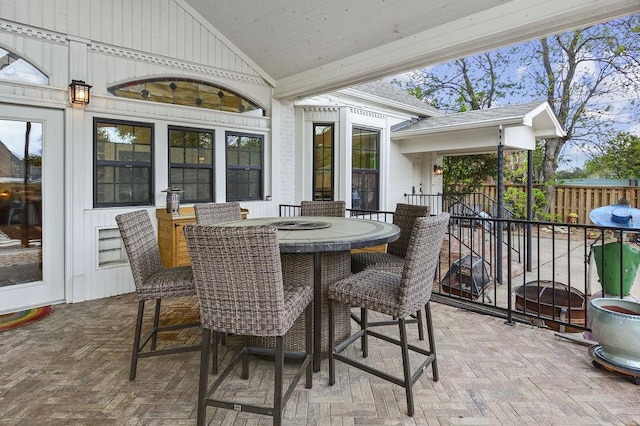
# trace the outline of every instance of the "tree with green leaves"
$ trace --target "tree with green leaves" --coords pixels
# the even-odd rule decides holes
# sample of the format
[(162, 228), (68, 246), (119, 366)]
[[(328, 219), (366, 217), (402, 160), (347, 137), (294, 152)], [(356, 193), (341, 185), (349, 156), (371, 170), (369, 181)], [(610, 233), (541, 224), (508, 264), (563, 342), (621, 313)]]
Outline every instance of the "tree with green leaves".
[(467, 193), (476, 192), (482, 185), (488, 177), (496, 178), (498, 161), (496, 154), (488, 154), (484, 155), (462, 156), (452, 156), (444, 157), (443, 162), (443, 189), (444, 193)]
[(620, 132), (617, 136), (601, 147), (600, 155), (599, 153), (585, 163), (585, 169), (588, 174), (606, 178), (624, 179), (640, 177), (640, 137), (626, 132)]
[[(640, 15), (634, 15), (594, 26), (544, 38), (524, 45), (522, 52), (525, 86), (530, 97), (545, 96), (566, 133), (563, 137), (546, 139), (542, 172), (542, 183), (548, 183), (545, 188), (546, 199), (550, 203), (555, 190), (553, 182), (563, 148), (569, 142), (586, 149), (599, 146), (611, 139), (616, 120), (623, 116), (620, 112), (627, 102), (613, 103), (615, 99), (637, 99), (640, 92)], [(638, 118), (633, 100), (625, 112)]]
[(507, 75), (510, 68), (510, 57), (515, 54), (511, 48), (456, 60), (428, 69), (417, 70), (411, 73), (409, 82), (404, 84), (398, 80), (393, 81), (410, 94), (445, 112), (453, 113), (490, 108), (500, 101), (506, 99), (515, 94), (521, 89), (518, 83), (507, 80)]
[(594, 26), (544, 38), (509, 48), (487, 53), (416, 71), (410, 75), (410, 81), (400, 85), (411, 94), (444, 111), (456, 112), (535, 100), (547, 100), (566, 133), (563, 137), (544, 140), (540, 181), (546, 185), (544, 189), (547, 205), (551, 202), (555, 187), (555, 174), (561, 161), (563, 150), (568, 143), (583, 150), (593, 149), (612, 139), (613, 125), (623, 119), (638, 121), (638, 112), (634, 101), (640, 93), (640, 15), (633, 15)]
[[(510, 96), (517, 85), (502, 78), (509, 68), (507, 50), (486, 53), (472, 57), (460, 59), (440, 66), (436, 73), (430, 69), (413, 71), (408, 83), (404, 84), (396, 80), (395, 83), (412, 95), (443, 111), (454, 113), (489, 108), (499, 100)], [(474, 192), (490, 177), (496, 178), (498, 161), (496, 154), (482, 154), (478, 155), (444, 157), (443, 162), (443, 192), (448, 193), (463, 193)]]

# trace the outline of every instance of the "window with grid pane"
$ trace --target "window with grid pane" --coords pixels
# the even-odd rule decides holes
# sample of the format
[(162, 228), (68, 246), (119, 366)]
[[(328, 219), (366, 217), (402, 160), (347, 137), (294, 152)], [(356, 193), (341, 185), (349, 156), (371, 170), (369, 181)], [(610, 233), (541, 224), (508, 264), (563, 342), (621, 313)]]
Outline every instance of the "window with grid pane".
[(170, 186), (176, 186), (184, 191), (181, 195), (181, 199), (185, 202), (208, 202), (213, 201), (214, 192), (213, 177), (213, 150), (214, 132), (206, 130), (168, 126), (169, 146), (170, 175), (169, 180)]
[(313, 179), (313, 199), (321, 201), (333, 200), (333, 143), (334, 139), (333, 124), (319, 124), (313, 123), (313, 130), (314, 136), (313, 141), (314, 145), (313, 158), (313, 168), (314, 172)]
[(226, 187), (227, 195), (227, 201), (232, 201), (253, 200), (262, 199), (263, 186), (262, 181), (263, 149), (264, 136), (231, 132), (226, 132), (226, 139), (227, 183)]
[(352, 133), (352, 206), (360, 205), (360, 208), (366, 210), (379, 210), (379, 156), (380, 134), (379, 130), (374, 130), (354, 127)]
[(152, 163), (153, 155), (153, 124), (94, 118), (94, 173), (94, 207), (141, 205), (151, 205), (153, 201), (152, 193), (153, 171)]

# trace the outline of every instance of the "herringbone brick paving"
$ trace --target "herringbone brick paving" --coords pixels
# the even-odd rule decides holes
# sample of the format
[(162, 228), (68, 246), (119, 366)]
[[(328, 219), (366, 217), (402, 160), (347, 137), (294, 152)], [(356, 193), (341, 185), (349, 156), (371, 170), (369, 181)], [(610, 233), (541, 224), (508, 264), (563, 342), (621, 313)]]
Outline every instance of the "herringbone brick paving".
[[(503, 320), (468, 312), (444, 305), (432, 304), (441, 381), (432, 382), (430, 368), (415, 386), (416, 415), (412, 418), (407, 416), (403, 389), (337, 362), (336, 386), (327, 386), (327, 361), (323, 362), (322, 371), (314, 374), (314, 388), (308, 391), (301, 382), (287, 405), (284, 423), (290, 425), (495, 424), (518, 425), (556, 424), (560, 425), (591, 424), (635, 425), (640, 423), (640, 388), (623, 376), (593, 367), (586, 347), (555, 337), (553, 332), (520, 324), (509, 327)], [(137, 379), (132, 382), (127, 379), (136, 309), (135, 295), (131, 294), (82, 303), (56, 306), (54, 312), (44, 320), (25, 327), (0, 333), (0, 425), (195, 425), (199, 354), (195, 352), (140, 360)], [(262, 359), (253, 365), (249, 382), (236, 377), (223, 388), (225, 392), (256, 402), (268, 401), (271, 396), (272, 365)], [(269, 417), (208, 408), (209, 424), (246, 425), (271, 425)], [(400, 362), (398, 350), (372, 338), (368, 362), (400, 371)], [(165, 304), (173, 314), (170, 321), (190, 320), (197, 316), (197, 302), (193, 297)], [(172, 340), (198, 342), (198, 330), (185, 330), (172, 334)], [(225, 363), (236, 343), (231, 339), (220, 351)], [(415, 328), (409, 335), (418, 340)]]

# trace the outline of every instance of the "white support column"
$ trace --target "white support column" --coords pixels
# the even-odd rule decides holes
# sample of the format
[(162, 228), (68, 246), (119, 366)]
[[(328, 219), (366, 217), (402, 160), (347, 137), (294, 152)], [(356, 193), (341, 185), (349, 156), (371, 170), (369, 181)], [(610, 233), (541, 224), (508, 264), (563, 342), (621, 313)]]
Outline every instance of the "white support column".
[[(95, 291), (87, 286), (86, 276), (88, 260), (94, 261), (95, 252), (92, 245), (92, 238), (87, 238), (85, 224), (85, 210), (93, 208), (93, 181), (77, 177), (92, 176), (93, 152), (92, 118), (86, 111), (91, 108), (91, 104), (84, 106), (72, 106), (68, 103), (65, 113), (65, 188), (61, 192), (65, 198), (66, 235), (65, 254), (66, 287), (67, 301), (72, 303), (87, 300)], [(88, 80), (89, 73), (88, 40), (74, 37), (69, 37), (68, 80), (81, 80), (91, 84)]]

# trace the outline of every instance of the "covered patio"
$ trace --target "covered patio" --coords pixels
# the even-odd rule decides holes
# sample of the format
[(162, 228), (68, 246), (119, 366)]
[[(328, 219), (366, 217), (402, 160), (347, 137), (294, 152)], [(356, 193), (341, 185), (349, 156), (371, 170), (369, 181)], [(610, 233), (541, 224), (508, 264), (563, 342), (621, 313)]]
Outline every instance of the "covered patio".
[[(441, 380), (434, 383), (426, 373), (415, 386), (416, 415), (407, 418), (405, 398), (402, 388), (338, 363), (336, 383), (332, 388), (327, 385), (327, 360), (323, 361), (321, 372), (314, 374), (313, 389), (307, 390), (300, 382), (287, 406), (283, 424), (295, 425), (416, 424), (597, 424), (628, 425), (640, 423), (640, 392), (627, 377), (593, 367), (585, 347), (556, 337), (552, 331), (521, 324), (510, 326), (500, 319), (481, 315), (437, 303), (432, 306)], [(141, 360), (136, 381), (128, 381), (131, 339), (135, 321), (135, 296), (130, 294), (80, 303), (57, 306), (52, 314), (44, 320), (26, 327), (3, 332), (0, 356), (0, 423), (4, 425), (39, 424), (120, 424), (195, 425), (199, 356), (196, 352)], [(258, 365), (252, 363), (249, 382), (244, 382), (237, 374), (226, 388), (227, 392), (238, 392), (255, 401), (270, 400), (272, 370), (268, 361)], [(272, 423), (270, 418), (229, 410), (209, 409), (208, 424), (259, 425)], [(370, 348), (369, 362), (402, 369), (396, 351), (378, 342)], [(194, 297), (168, 302), (175, 320), (197, 315), (197, 303)], [(193, 330), (174, 334), (173, 341), (199, 341), (199, 332)], [(226, 362), (227, 348), (221, 347), (222, 362)], [(416, 340), (417, 330), (408, 332)]]
[[(194, 352), (141, 360), (136, 381), (128, 380), (136, 301), (130, 269), (123, 255), (115, 264), (105, 264), (99, 241), (115, 228), (115, 215), (142, 208), (153, 214), (164, 206), (163, 188), (169, 185), (169, 132), (178, 128), (197, 126), (216, 136), (210, 152), (217, 160), (209, 201), (241, 200), (255, 218), (277, 215), (278, 204), (300, 202), (306, 188), (299, 184), (311, 176), (309, 164), (299, 161), (302, 142), (295, 137), (295, 101), (428, 65), (637, 12), (638, 0), (585, 0), (573, 2), (513, 0), (402, 2), (359, 0), (346, 4), (342, 0), (250, 2), (237, 0), (222, 7), (208, 0), (51, 2), (0, 0), (0, 26), (3, 46), (12, 46), (19, 57), (30, 58), (51, 77), (46, 85), (2, 80), (2, 111), (6, 118), (47, 122), (45, 140), (60, 142), (44, 152), (46, 164), (55, 165), (42, 193), (64, 194), (46, 208), (49, 222), (44, 250), (45, 282), (2, 290), (0, 312), (53, 303), (55, 311), (44, 321), (0, 333), (0, 424), (193, 424), (196, 418), (199, 354)], [(640, 424), (640, 393), (628, 377), (593, 367), (585, 347), (557, 337), (550, 331), (527, 325), (508, 325), (501, 319), (433, 303), (440, 380), (434, 383), (428, 373), (415, 384), (416, 415), (408, 418), (402, 388), (339, 364), (336, 385), (328, 387), (326, 359), (309, 390), (300, 383), (286, 407), (285, 424), (625, 424)], [(99, 123), (155, 128), (158, 136), (150, 159), (145, 202), (97, 202), (95, 156)], [(184, 82), (205, 77), (260, 105), (253, 113), (200, 109), (197, 97), (189, 107), (148, 101), (149, 91), (141, 90), (138, 99), (113, 96), (109, 90), (118, 85), (166, 75)], [(263, 183), (253, 199), (229, 196), (224, 158), (229, 139), (247, 132), (260, 142)], [(271, 400), (272, 371), (269, 361), (253, 365), (248, 383), (237, 378), (224, 391), (258, 402)], [(229, 410), (208, 410), (208, 424), (271, 424), (270, 418)], [(191, 297), (165, 303), (166, 321), (181, 322), (198, 317), (197, 299)], [(369, 363), (400, 369), (400, 358), (381, 341), (371, 348)], [(70, 105), (68, 83), (77, 79), (93, 86), (90, 105)], [(197, 329), (173, 333), (170, 343), (198, 343), (201, 335)], [(220, 353), (224, 364), (236, 343), (232, 337)], [(349, 176), (349, 162), (339, 164)], [(325, 123), (327, 117), (319, 114), (315, 121)], [(338, 191), (335, 198), (349, 198)]]

